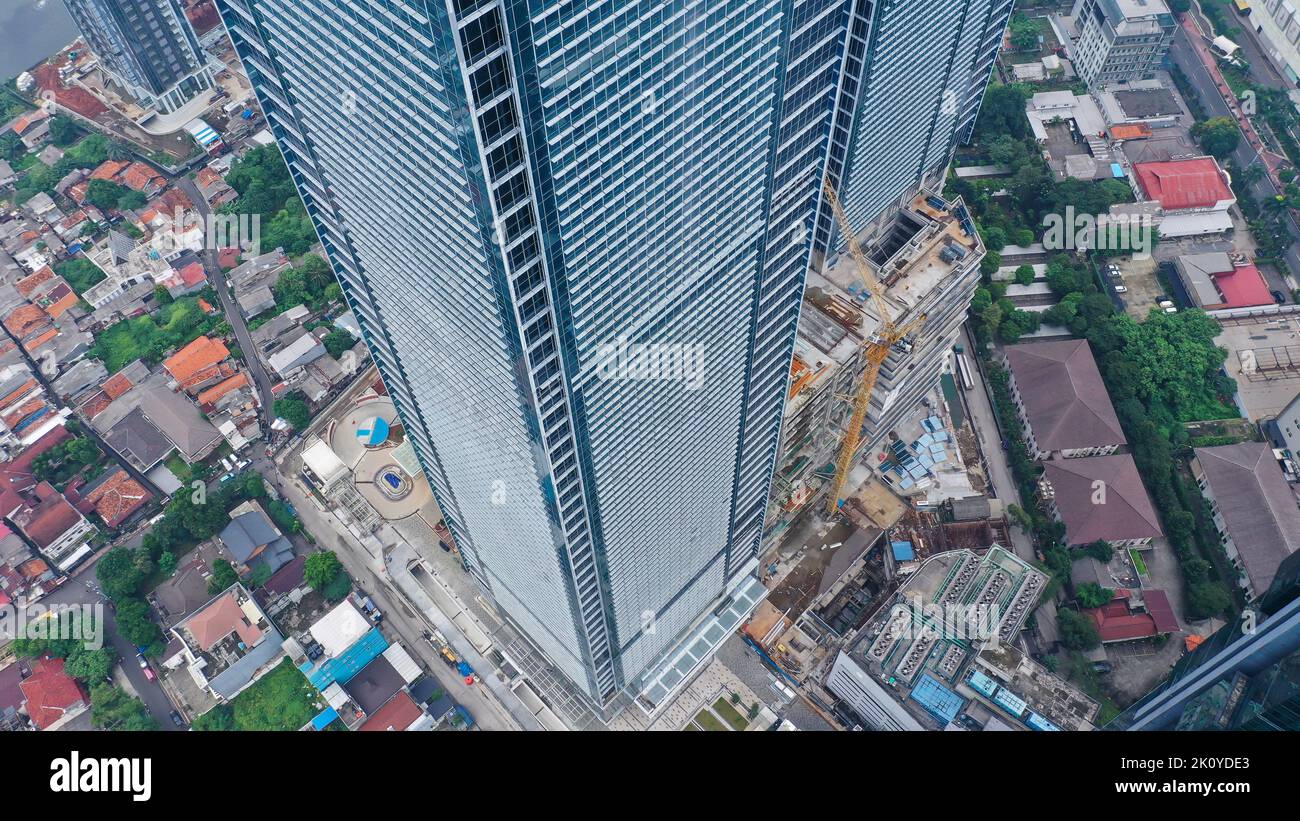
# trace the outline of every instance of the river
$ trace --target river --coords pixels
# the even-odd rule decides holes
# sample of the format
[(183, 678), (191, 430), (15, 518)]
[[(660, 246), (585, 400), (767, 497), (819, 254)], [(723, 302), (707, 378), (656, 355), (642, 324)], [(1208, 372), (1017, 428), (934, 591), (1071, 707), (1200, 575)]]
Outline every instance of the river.
[(79, 32), (62, 0), (0, 0), (0, 79), (8, 79), (42, 61), (70, 43), (79, 36)]

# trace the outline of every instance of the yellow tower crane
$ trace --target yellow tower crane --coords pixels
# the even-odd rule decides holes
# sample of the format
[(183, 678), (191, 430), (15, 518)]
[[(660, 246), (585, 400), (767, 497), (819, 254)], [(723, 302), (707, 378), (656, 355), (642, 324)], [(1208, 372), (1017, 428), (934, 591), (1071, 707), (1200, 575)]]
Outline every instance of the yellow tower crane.
[(871, 294), (881, 321), (880, 328), (863, 343), (867, 361), (867, 366), (853, 400), (853, 410), (839, 450), (835, 472), (828, 497), (828, 513), (833, 516), (838, 510), (840, 497), (861, 441), (861, 432), (866, 419), (872, 394), (882, 366), (892, 347), (919, 329), (926, 319), (924, 313), (902, 327), (895, 323), (881, 283), (876, 278), (856, 239), (856, 235), (831, 184), (827, 179), (824, 190), (859, 276)]

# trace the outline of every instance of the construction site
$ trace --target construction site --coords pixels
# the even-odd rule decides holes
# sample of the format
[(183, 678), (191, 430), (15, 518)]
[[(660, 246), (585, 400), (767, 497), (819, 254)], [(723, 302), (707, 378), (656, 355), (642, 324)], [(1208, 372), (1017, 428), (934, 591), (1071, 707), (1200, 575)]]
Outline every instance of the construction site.
[[(767, 521), (768, 536), (762, 571), (768, 593), (745, 630), (787, 674), (802, 682), (819, 682), (840, 646), (931, 557), (954, 551), (984, 551), (1010, 542), (1002, 502), (985, 496), (988, 486), (976, 437), (965, 416), (953, 348), (977, 281), (984, 250), (961, 201), (950, 202), (921, 190), (899, 209), (865, 248), (848, 241), (846, 252), (830, 260), (824, 272), (810, 275), (796, 343), (782, 444)], [(825, 191), (843, 236), (855, 236), (832, 190)]]

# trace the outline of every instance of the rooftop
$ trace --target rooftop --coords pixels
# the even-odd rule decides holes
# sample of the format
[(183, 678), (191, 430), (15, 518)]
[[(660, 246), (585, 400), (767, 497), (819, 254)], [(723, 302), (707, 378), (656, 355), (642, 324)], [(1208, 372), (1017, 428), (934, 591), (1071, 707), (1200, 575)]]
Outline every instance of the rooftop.
[(1227, 181), (1226, 175), (1212, 156), (1195, 158), (1162, 162), (1137, 163), (1134, 168), (1141, 186), (1149, 198), (1160, 202), (1167, 211), (1212, 208), (1222, 202), (1235, 200)]
[(1005, 353), (1037, 444), (1043, 452), (1126, 444), (1126, 440), (1087, 340), (1064, 340), (1007, 346)]
[(1157, 538), (1163, 536), (1158, 518), (1131, 455), (1118, 454), (1104, 456), (1048, 460), (1044, 462), (1044, 480), (1050, 484), (1053, 500), (1066, 527), (1068, 543), (1075, 545), (1088, 544), (1098, 540), (1121, 541)]
[(1106, 643), (1139, 639), (1176, 632), (1181, 629), (1167, 596), (1163, 591), (1149, 589), (1132, 591), (1122, 588), (1115, 590), (1115, 598), (1102, 607), (1083, 611), (1095, 624), (1102, 642)]
[(1197, 460), (1214, 499), (1228, 535), (1233, 540), (1254, 594), (1260, 595), (1268, 589), (1282, 561), (1300, 548), (1300, 508), (1268, 444), (1248, 442), (1238, 444), (1195, 449)]

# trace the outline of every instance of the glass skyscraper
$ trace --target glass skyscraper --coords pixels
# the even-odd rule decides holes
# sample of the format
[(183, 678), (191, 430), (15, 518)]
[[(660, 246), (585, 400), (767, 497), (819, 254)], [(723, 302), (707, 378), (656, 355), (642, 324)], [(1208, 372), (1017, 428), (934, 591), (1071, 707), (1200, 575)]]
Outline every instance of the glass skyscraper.
[(70, 12), (105, 73), (142, 104), (168, 114), (182, 106), (200, 92), (213, 86), (211, 73), (192, 27), (177, 0), (64, 0)]
[(828, 178), (865, 224), (945, 166), (955, 140), (971, 127), (1012, 0), (642, 0), (447, 0), (221, 0), (219, 8), (468, 568), (510, 620), (599, 708), (679, 679), (745, 615), (762, 595), (754, 571), (776, 452), (805, 274), (830, 251), (834, 229), (820, 190)]

